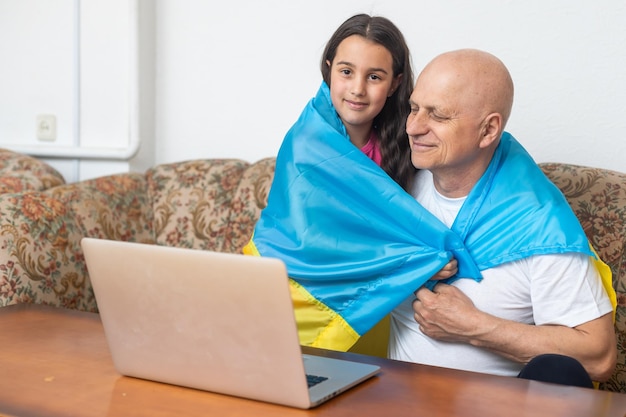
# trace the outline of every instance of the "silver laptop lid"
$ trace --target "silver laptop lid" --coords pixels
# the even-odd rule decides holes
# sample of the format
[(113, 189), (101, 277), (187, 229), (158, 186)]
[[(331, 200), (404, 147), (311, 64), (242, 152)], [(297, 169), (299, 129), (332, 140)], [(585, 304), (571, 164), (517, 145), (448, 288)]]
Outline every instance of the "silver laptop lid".
[(115, 366), (121, 374), (232, 395), (307, 408), (310, 403), (294, 316), (284, 264), (276, 259), (251, 257), (240, 255), (102, 240), (84, 239), (82, 243), (93, 287)]

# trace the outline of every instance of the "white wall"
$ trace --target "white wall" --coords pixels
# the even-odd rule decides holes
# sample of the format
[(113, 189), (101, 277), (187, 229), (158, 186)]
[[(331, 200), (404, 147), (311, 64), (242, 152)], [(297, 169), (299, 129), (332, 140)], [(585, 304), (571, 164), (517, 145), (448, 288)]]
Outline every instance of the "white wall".
[[(0, 70), (0, 146), (39, 156), (63, 156), (68, 158), (50, 160), (68, 180), (97, 176), (129, 169), (129, 162), (123, 159), (133, 153), (128, 151), (137, 126), (136, 62), (138, 58), (137, 49), (137, 9), (135, 1), (123, 0), (0, 0), (0, 50), (3, 60)], [(36, 132), (37, 121), (42, 114), (52, 120), (49, 137), (43, 138)], [(105, 153), (112, 158), (99, 161)], [(87, 160), (72, 158), (90, 156)]]
[(320, 84), (319, 59), (326, 41), (343, 20), (358, 12), (383, 15), (393, 20), (403, 31), (411, 49), (416, 73), (435, 55), (447, 50), (468, 47), (485, 49), (499, 56), (510, 69), (516, 85), (514, 111), (508, 128), (528, 149), (538, 161), (561, 161), (626, 171), (626, 40), (626, 2), (615, 0), (527, 0), (523, 1), (485, 0), (406, 1), (318, 0), (314, 2), (267, 0), (239, 0), (218, 4), (201, 0), (162, 0), (157, 2), (156, 35), (157, 43), (156, 116), (157, 162), (165, 162), (201, 157), (237, 157), (252, 161), (276, 153), (284, 135)]
[[(339, 23), (358, 12), (387, 16), (402, 29), (411, 49), (416, 73), (435, 55), (454, 48), (477, 47), (498, 55), (510, 69), (516, 85), (516, 101), (508, 128), (539, 161), (560, 161), (626, 171), (626, 142), (622, 138), (626, 125), (626, 2), (615, 0), (522, 0), (442, 0), (438, 2), (418, 0), (319, 0), (307, 2), (292, 0), (236, 0), (220, 3), (204, 0), (137, 0), (138, 49), (132, 54), (133, 0), (0, 0), (0, 138), (0, 146), (18, 143), (35, 146), (51, 146), (35, 139), (33, 118), (40, 113), (58, 113), (59, 138), (52, 146), (118, 147), (127, 145), (130, 130), (137, 123), (141, 139), (140, 152), (129, 161), (103, 160), (49, 159), (70, 181), (129, 170), (143, 170), (154, 164), (198, 158), (239, 158), (251, 161), (276, 154), (284, 135), (320, 85), (319, 59), (326, 42)], [(137, 112), (131, 98), (134, 87), (140, 92)], [(78, 80), (71, 60), (79, 60), (82, 72)], [(140, 70), (138, 79), (131, 75), (134, 58)], [(72, 111), (81, 116), (74, 121)], [(74, 35), (80, 33), (78, 45)]]

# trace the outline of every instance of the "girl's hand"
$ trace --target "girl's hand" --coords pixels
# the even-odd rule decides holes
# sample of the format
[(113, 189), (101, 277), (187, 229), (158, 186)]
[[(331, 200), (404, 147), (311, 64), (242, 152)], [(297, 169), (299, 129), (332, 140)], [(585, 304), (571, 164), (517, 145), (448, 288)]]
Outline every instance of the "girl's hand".
[(458, 269), (458, 265), (457, 261), (453, 257), (453, 259), (431, 278), (431, 280), (444, 280), (449, 278), (453, 276), (457, 273)]

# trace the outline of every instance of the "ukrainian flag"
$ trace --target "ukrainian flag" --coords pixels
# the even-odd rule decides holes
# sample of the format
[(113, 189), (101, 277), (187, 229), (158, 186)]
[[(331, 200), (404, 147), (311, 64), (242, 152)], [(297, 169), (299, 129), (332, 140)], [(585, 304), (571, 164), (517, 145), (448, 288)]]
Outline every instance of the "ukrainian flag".
[(580, 224), (560, 191), (549, 181), (522, 147), (511, 135), (505, 133), (490, 165), (465, 202), (452, 228), (448, 228), (421, 206), (380, 168), (350, 142), (344, 127), (331, 103), (328, 86), (323, 82), (318, 93), (307, 105), (298, 120), (286, 135), (276, 160), (276, 171), (266, 207), (262, 212), (251, 240), (244, 249), (245, 254), (280, 258), (285, 262), (289, 274), (301, 344), (345, 351), (409, 295), (423, 285), (453, 257), (459, 261), (458, 277), (481, 280), (481, 270), (537, 254), (579, 252), (594, 256)]

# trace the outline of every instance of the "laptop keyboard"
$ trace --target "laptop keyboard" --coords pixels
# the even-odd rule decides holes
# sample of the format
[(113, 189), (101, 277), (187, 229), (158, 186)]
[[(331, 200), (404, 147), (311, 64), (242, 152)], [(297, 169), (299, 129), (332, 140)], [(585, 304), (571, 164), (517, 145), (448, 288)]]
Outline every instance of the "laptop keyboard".
[(327, 377), (312, 375), (308, 374), (306, 375), (307, 379), (308, 387), (310, 388), (328, 379)]

